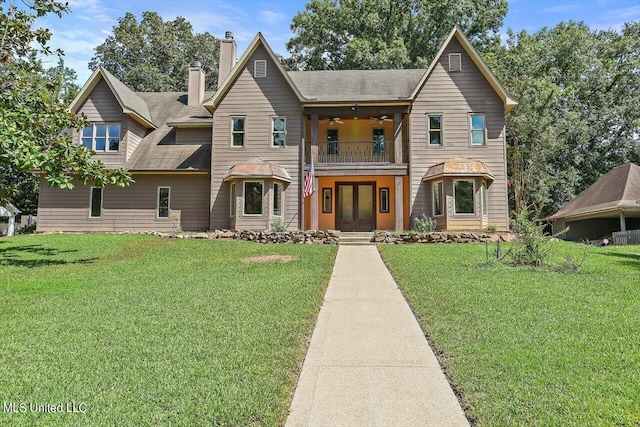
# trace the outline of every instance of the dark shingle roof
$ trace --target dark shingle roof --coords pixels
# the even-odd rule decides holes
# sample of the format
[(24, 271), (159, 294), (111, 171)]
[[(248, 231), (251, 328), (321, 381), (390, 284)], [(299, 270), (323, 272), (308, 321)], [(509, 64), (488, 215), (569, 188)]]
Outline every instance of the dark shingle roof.
[(597, 181), (581, 193), (573, 200), (548, 219), (556, 219), (571, 216), (582, 215), (597, 211), (619, 207), (620, 208), (640, 208), (640, 167), (631, 163), (614, 168), (604, 175)]
[[(176, 144), (175, 134), (176, 130), (166, 124), (174, 121), (211, 120), (211, 114), (203, 105), (193, 106), (186, 106), (187, 94), (183, 92), (139, 92), (135, 94), (147, 103), (152, 119), (159, 127), (144, 137), (125, 166), (132, 171), (149, 170), (210, 170), (211, 154), (211, 144)], [(211, 93), (206, 93), (204, 97), (211, 96)]]
[(287, 73), (304, 97), (310, 100), (344, 102), (348, 101), (357, 102), (386, 100), (387, 101), (403, 100), (409, 98), (422, 77), (426, 71), (425, 69), (406, 69), (402, 70), (350, 70), (328, 71), (291, 71)]
[(133, 111), (145, 120), (153, 124), (155, 124), (151, 116), (148, 104), (139, 96), (123, 83), (104, 68), (100, 66), (100, 71), (110, 87), (114, 90), (114, 95), (120, 103), (123, 108)]

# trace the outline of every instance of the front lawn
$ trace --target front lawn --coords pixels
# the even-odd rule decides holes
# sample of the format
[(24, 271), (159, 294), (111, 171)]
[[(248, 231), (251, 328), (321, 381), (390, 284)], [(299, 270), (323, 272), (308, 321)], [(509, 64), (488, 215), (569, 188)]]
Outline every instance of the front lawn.
[[(640, 246), (590, 248), (583, 268), (577, 274), (501, 266), (481, 266), (485, 258), (485, 247), (481, 244), (455, 245), (380, 245), (381, 252), (441, 361), (454, 387), (461, 397), (470, 420), (480, 426), (532, 425), (543, 426), (640, 426)], [(583, 245), (560, 242), (553, 245), (558, 255), (571, 254), (577, 257), (583, 252)]]
[[(0, 241), (0, 394), (4, 409), (0, 412), (0, 425), (276, 425), (283, 422), (304, 356), (305, 343), (312, 330), (330, 276), (337, 247), (324, 245), (260, 245), (251, 243), (196, 240), (162, 239), (148, 235), (26, 235)], [(244, 263), (243, 258), (275, 254), (292, 256), (292, 262)], [(77, 413), (31, 413), (32, 404), (73, 410)]]

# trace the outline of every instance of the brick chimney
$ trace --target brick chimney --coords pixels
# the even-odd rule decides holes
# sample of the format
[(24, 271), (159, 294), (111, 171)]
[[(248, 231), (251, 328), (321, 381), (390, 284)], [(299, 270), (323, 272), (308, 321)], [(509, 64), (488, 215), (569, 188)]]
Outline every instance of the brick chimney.
[(201, 63), (196, 61), (190, 65), (188, 79), (188, 93), (187, 106), (196, 106), (201, 104), (204, 98), (205, 84), (205, 74), (201, 66)]
[(219, 88), (236, 63), (237, 46), (234, 37), (233, 32), (229, 31), (225, 31), (225, 39), (220, 41), (219, 60), (219, 65), (218, 86)]

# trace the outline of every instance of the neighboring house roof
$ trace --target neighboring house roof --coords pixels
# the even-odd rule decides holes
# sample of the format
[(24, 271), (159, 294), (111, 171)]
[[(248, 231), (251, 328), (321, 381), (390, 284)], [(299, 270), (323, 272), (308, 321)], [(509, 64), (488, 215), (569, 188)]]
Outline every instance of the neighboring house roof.
[(171, 126), (176, 122), (181, 123), (192, 121), (196, 123), (207, 121), (211, 124), (211, 115), (206, 108), (201, 105), (195, 106), (187, 106), (186, 101), (187, 94), (183, 92), (140, 92), (135, 93), (149, 105), (152, 119), (161, 126), (147, 135), (142, 139), (125, 167), (133, 171), (170, 170), (183, 171), (187, 170), (198, 171), (210, 171), (211, 153), (210, 140), (201, 142), (207, 144), (176, 144), (176, 128)]
[(129, 115), (144, 125), (153, 128), (157, 127), (154, 123), (151, 116), (148, 104), (139, 96), (104, 68), (100, 65), (91, 76), (85, 85), (70, 104), (69, 109), (72, 113), (77, 113), (80, 108), (101, 78), (105, 80), (123, 110), (123, 113)]
[(267, 178), (276, 179), (290, 183), (292, 180), (285, 168), (256, 157), (254, 159), (234, 165), (225, 176), (224, 181), (240, 178)]
[(12, 217), (22, 212), (12, 204), (10, 203), (6, 203), (5, 206), (0, 206), (0, 216), (5, 217)]
[(510, 111), (517, 106), (517, 101), (510, 97), (506, 90), (501, 84), (497, 78), (489, 68), (484, 60), (480, 56), (476, 50), (459, 28), (458, 26), (455, 26), (447, 38), (443, 43), (439, 51), (424, 74), (420, 82), (416, 86), (410, 98), (414, 99), (422, 88), (438, 62), (451, 40), (455, 37), (462, 46), (489, 83), (504, 103), (505, 113)]
[(604, 215), (608, 212), (617, 212), (625, 209), (640, 210), (640, 166), (630, 163), (612, 169), (593, 184), (582, 192), (573, 200), (548, 219), (571, 218), (600, 214)]
[(303, 71), (287, 72), (304, 97), (309, 100), (323, 102), (350, 102), (408, 100), (417, 84), (425, 73), (426, 69), (397, 69), (395, 70), (352, 70), (330, 71)]
[(422, 180), (426, 181), (448, 176), (454, 176), (459, 177), (463, 176), (476, 177), (480, 176), (493, 181), (494, 177), (489, 168), (483, 163), (476, 160), (455, 156), (442, 163), (434, 165), (428, 168)]

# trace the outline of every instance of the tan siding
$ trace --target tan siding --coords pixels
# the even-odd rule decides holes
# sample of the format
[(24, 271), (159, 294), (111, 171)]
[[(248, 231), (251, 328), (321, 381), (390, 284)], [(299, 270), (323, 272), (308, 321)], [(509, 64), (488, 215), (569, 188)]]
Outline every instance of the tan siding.
[(205, 143), (211, 143), (212, 135), (212, 130), (210, 126), (206, 128), (178, 128), (176, 131), (176, 143), (181, 144), (179, 143), (189, 144), (196, 143), (200, 144)]
[[(411, 215), (416, 216), (424, 212), (430, 212), (430, 186), (424, 184), (421, 180), (429, 166), (443, 162), (456, 155), (482, 161), (489, 167), (495, 177), (493, 184), (488, 188), (489, 208), (489, 222), (496, 225), (500, 230), (508, 228), (507, 179), (505, 157), (504, 120), (504, 104), (466, 53), (455, 37), (448, 46), (415, 100), (410, 117), (411, 141), (411, 160), (410, 164), (411, 182)], [(487, 132), (487, 145), (483, 147), (470, 147), (469, 142), (469, 115), (471, 113), (484, 113)], [(441, 113), (443, 117), (443, 133), (444, 146), (440, 148), (427, 147), (426, 134), (427, 130), (426, 117), (427, 113)], [(448, 73), (448, 53), (462, 52), (462, 72)]]
[(103, 209), (102, 218), (89, 218), (89, 209), (90, 187), (77, 184), (73, 190), (51, 189), (43, 179), (40, 183), (40, 193), (38, 211), (38, 231), (123, 231), (146, 230), (173, 230), (176, 224), (172, 219), (156, 219), (157, 186), (170, 186), (170, 213), (180, 213), (182, 229), (186, 231), (203, 231), (209, 229), (209, 179), (207, 175), (133, 175), (135, 183), (126, 188), (108, 187), (103, 190)]
[(127, 124), (128, 124), (126, 136), (126, 158), (127, 162), (130, 159), (141, 140), (146, 135), (147, 129), (136, 121), (128, 117)]
[[(258, 157), (284, 167), (292, 178), (292, 182), (284, 187), (285, 193), (284, 207), (285, 213), (284, 221), (293, 229), (298, 229), (298, 207), (300, 202), (299, 177), (299, 160), (301, 145), (302, 112), (300, 103), (284, 78), (278, 71), (264, 48), (260, 46), (249, 60), (245, 68), (241, 73), (214, 113), (214, 127), (212, 151), (211, 220), (211, 228), (225, 228), (230, 226), (229, 211), (229, 184), (221, 181), (232, 165)], [(286, 148), (270, 148), (270, 116), (286, 116)], [(235, 115), (246, 116), (245, 148), (230, 148), (230, 117)], [(267, 77), (254, 79), (253, 74), (254, 59), (267, 59)], [(259, 220), (238, 220), (237, 227), (265, 229), (268, 222), (266, 218)]]

